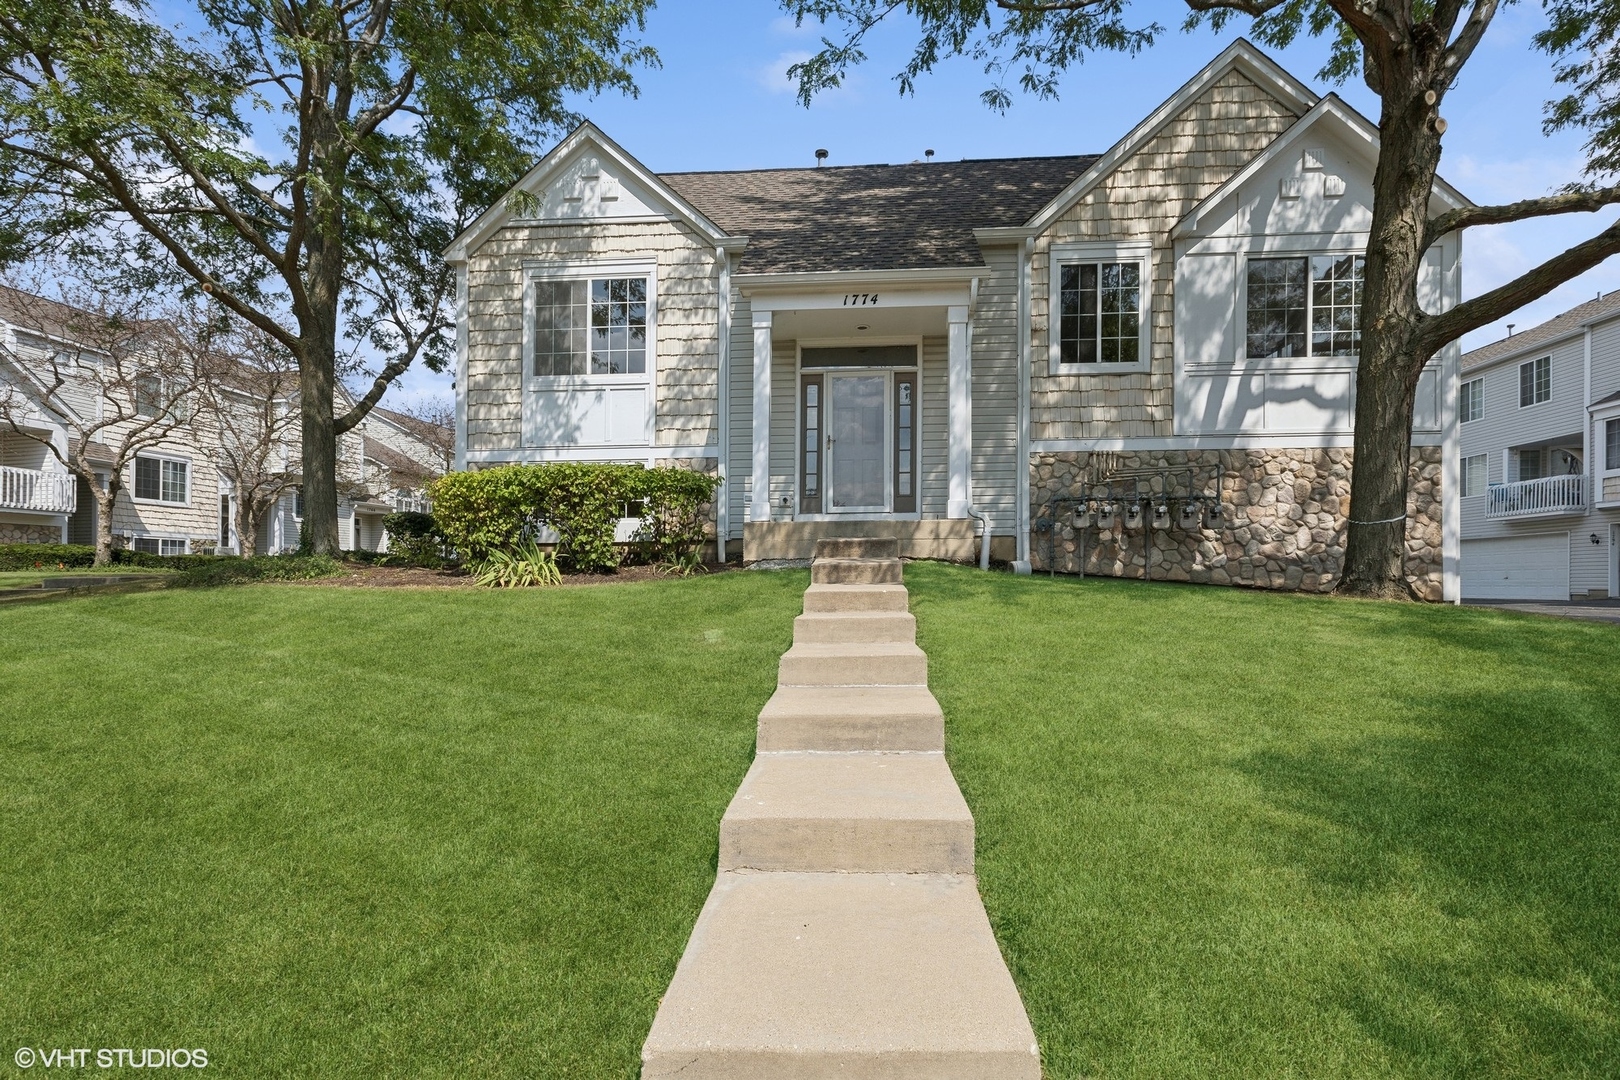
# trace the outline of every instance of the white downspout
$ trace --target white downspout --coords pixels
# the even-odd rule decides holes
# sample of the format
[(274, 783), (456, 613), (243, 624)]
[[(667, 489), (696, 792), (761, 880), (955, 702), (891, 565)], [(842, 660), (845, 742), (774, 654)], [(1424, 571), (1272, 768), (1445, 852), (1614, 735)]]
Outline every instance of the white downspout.
[(730, 441), (729, 412), (731, 349), (731, 269), (729, 253), (724, 246), (717, 245), (715, 250), (719, 271), (717, 306), (718, 360), (718, 393), (717, 408), (718, 440), (718, 475), (721, 481), (716, 508), (717, 561), (726, 563), (726, 550), (729, 539), (729, 445)]
[(1035, 238), (1029, 237), (1021, 245), (1019, 255), (1018, 389), (1016, 448), (1016, 553), (1012, 567), (1015, 574), (1030, 574), (1032, 569), (1030, 554), (1030, 511), (1029, 444), (1031, 376), (1031, 347), (1030, 280)]
[(456, 265), (456, 370), (454, 386), (455, 406), (454, 456), (453, 465), (454, 471), (464, 471), (466, 467), (467, 445), (467, 388), (469, 357), (469, 298), (467, 263), (463, 261)]

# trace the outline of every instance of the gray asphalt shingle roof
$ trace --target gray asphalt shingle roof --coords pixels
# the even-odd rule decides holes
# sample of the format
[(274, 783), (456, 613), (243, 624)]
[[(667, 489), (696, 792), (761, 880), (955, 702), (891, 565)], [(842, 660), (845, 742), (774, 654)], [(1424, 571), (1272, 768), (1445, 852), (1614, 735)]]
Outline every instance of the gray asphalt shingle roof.
[(1542, 342), (1548, 342), (1574, 331), (1584, 323), (1609, 315), (1620, 314), (1620, 290), (1616, 290), (1575, 307), (1531, 328), (1463, 354), (1459, 363), (1463, 370), (1472, 369), (1507, 355), (1531, 348)]
[(750, 237), (738, 272), (757, 273), (931, 268), (982, 265), (982, 258), (972, 229), (1023, 225), (1098, 159), (1094, 155), (901, 164), (661, 174), (659, 178), (729, 234)]

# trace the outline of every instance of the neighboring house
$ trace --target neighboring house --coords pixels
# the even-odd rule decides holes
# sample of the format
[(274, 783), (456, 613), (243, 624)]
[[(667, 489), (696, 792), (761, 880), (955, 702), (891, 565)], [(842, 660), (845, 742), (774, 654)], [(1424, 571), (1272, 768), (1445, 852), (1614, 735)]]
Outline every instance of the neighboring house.
[[(31, 434), (46, 437), (65, 454), (74, 437), (71, 416), (87, 428), (102, 417), (117, 418), (120, 413), (95, 375), (96, 349), (75, 338), (72, 328), (85, 314), (59, 303), (0, 286), (0, 391), (30, 402), (21, 426)], [(113, 508), (114, 539), (137, 550), (167, 555), (214, 549), (221, 534), (220, 481), (206, 451), (188, 428), (181, 427), (125, 465), (124, 488)], [(95, 543), (97, 504), (86, 482), (71, 475), (48, 448), (0, 420), (0, 543)], [(110, 472), (115, 458), (109, 448), (92, 441), (88, 458), (104, 462)], [(50, 392), (56, 369), (75, 372), (58, 391)], [(124, 424), (99, 433), (109, 441), (122, 437)], [(108, 473), (96, 474), (104, 489)]]
[(1463, 355), (1459, 393), (1463, 596), (1468, 598), (1550, 600), (1620, 596), (1620, 304), (1620, 290), (1589, 301), (1535, 327)]
[[(1040, 568), (1151, 577), (1323, 590), (1336, 580), (1345, 537), (1359, 301), (1377, 146), (1377, 129), (1334, 96), (1320, 97), (1246, 42), (1236, 42), (1104, 155), (654, 175), (594, 126), (582, 124), (445, 252), (459, 276), (456, 467), (564, 459), (676, 463), (723, 477), (713, 525), (727, 552), (749, 562), (807, 558), (818, 535), (894, 534), (907, 556), (972, 557), (983, 519), (997, 557)], [(1434, 599), (1457, 596), (1452, 435), (1456, 347), (1425, 371), (1418, 390), (1407, 573), (1417, 592)], [(1459, 237), (1447, 235), (1428, 253), (1421, 297), (1435, 311), (1460, 298)], [(1432, 209), (1467, 204), (1441, 182)]]
[[(114, 507), (114, 544), (160, 555), (240, 551), (234, 490), (220, 453), (219, 432), (200, 422), (177, 427), (162, 443), (142, 452), (125, 468), (124, 489)], [(454, 437), (434, 424), (376, 407), (361, 423), (338, 439), (340, 544), (344, 549), (387, 550), (383, 518), (396, 510), (428, 510), (425, 484), (445, 471), (445, 449)], [(100, 416), (102, 390), (91, 377), (72, 379), (55, 394), (54, 408), (47, 408), (52, 357), (93, 358), (94, 350), (70, 338), (75, 311), (63, 304), (0, 287), (0, 392), (30, 405), (17, 413), (24, 431), (47, 438), (65, 452), (74, 440), (73, 427), (56, 417), (61, 411), (89, 422)], [(97, 509), (87, 484), (70, 474), (47, 447), (0, 420), (0, 543), (95, 543)], [(261, 527), (256, 548), (262, 554), (296, 550), (302, 518), (302, 496), (291, 488)], [(277, 468), (297, 474), (302, 444), (295, 421), (276, 450)], [(266, 407), (222, 376), (217, 390), (227, 399), (239, 396), (244, 414)], [(99, 457), (112, 469), (113, 451), (92, 441), (89, 456), (93, 463)], [(278, 405), (295, 414), (297, 398), (290, 396)], [(118, 438), (121, 427), (106, 429), (107, 438)]]
[[(376, 406), (360, 423), (338, 438), (339, 544), (345, 550), (387, 551), (389, 542), (382, 520), (394, 511), (432, 511), (426, 484), (446, 472), (443, 448), (453, 440), (451, 434), (430, 423)], [(288, 492), (261, 531), (259, 550), (269, 553), (289, 552), (298, 548), (304, 509), (301, 492)], [(296, 464), (301, 443), (295, 430), (289, 439), (288, 454)], [(352, 407), (354, 401), (340, 389), (340, 408)]]

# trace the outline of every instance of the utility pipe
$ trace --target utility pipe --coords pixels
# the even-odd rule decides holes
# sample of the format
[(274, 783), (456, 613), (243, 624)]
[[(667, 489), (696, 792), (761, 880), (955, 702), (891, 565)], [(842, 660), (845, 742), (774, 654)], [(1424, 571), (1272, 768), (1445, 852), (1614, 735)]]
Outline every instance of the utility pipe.
[(989, 570), (989, 520), (987, 515), (979, 511), (970, 504), (965, 509), (967, 516), (981, 522), (981, 544), (979, 564), (981, 570)]

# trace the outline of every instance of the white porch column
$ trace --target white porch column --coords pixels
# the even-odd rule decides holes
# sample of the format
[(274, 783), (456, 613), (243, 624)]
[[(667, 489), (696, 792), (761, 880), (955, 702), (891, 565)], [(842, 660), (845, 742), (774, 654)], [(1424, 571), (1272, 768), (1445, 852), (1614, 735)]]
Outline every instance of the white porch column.
[(970, 474), (972, 443), (971, 366), (969, 323), (969, 307), (964, 306), (948, 306), (948, 383), (949, 405), (948, 461), (949, 467), (948, 514), (949, 518), (966, 518), (972, 499)]
[(770, 466), (771, 357), (772, 347), (772, 312), (755, 310), (752, 315), (753, 338), (753, 363), (752, 462), (751, 474), (752, 492), (749, 519), (756, 522), (771, 521)]

